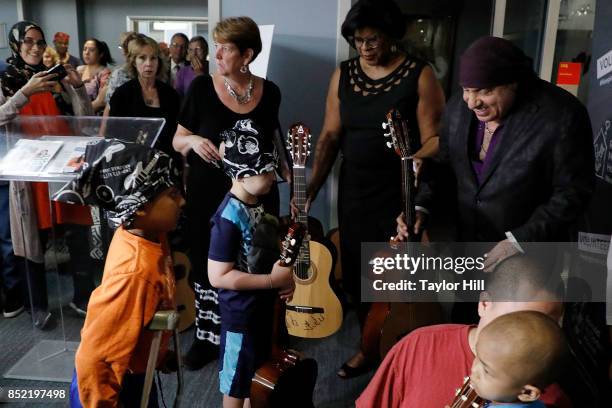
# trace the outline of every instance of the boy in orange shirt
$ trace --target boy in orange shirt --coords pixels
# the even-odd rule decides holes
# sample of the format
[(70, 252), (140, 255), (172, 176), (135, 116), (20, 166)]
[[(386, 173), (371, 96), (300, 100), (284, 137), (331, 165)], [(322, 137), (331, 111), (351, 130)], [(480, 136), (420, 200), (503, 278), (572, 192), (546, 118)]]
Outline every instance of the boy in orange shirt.
[[(125, 406), (132, 407), (140, 405), (146, 367), (153, 333), (145, 330), (156, 311), (174, 309), (175, 282), (166, 238), (166, 234), (175, 228), (184, 201), (180, 188), (180, 175), (171, 158), (162, 152), (139, 145), (112, 140), (105, 140), (87, 147), (84, 169), (76, 179), (56, 195), (57, 200), (99, 206), (109, 212), (109, 220), (117, 227), (107, 255), (102, 284), (92, 293), (75, 361), (76, 370), (71, 387), (71, 407)], [(168, 335), (162, 340), (158, 368), (170, 361), (167, 351)], [(156, 389), (153, 385), (149, 406), (157, 406)]]

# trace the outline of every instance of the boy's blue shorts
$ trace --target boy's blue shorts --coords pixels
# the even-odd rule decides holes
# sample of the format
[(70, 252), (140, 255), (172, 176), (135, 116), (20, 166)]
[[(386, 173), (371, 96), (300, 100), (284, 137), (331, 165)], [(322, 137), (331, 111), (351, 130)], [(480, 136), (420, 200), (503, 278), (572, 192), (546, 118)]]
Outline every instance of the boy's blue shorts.
[(236, 398), (249, 398), (250, 392), (251, 382), (256, 370), (262, 362), (261, 359), (262, 350), (259, 350), (259, 359), (257, 353), (257, 340), (252, 330), (230, 330), (222, 328), (220, 342), (219, 375), (221, 393)]

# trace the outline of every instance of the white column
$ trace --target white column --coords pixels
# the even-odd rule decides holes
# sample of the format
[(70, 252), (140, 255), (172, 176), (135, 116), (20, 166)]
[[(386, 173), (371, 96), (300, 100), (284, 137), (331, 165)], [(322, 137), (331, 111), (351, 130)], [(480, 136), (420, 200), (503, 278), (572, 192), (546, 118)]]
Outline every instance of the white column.
[[(217, 23), (222, 19), (221, 15), (222, 11), (221, 0), (208, 0), (208, 37), (211, 44), (214, 42), (213, 35), (213, 31)], [(215, 66), (214, 49), (210, 51), (212, 51), (212, 55), (209, 59), (209, 73), (211, 74), (215, 71)]]
[(506, 0), (495, 0), (494, 12), (491, 30), (491, 35), (497, 37), (503, 37), (505, 20), (506, 6)]
[(561, 0), (549, 0), (546, 17), (546, 21), (542, 51), (540, 71), (540, 78), (547, 81), (551, 81), (551, 79), (553, 68), (557, 34), (558, 30), (560, 8)]

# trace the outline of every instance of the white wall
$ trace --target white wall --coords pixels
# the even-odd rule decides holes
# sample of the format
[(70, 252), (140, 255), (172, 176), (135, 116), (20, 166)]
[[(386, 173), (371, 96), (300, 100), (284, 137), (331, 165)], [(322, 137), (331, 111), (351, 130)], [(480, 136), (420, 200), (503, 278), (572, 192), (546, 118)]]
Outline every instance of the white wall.
[(6, 23), (6, 31), (4, 34), (7, 39), (7, 48), (0, 48), (0, 59), (4, 61), (5, 59), (11, 55), (10, 49), (8, 46), (8, 32), (12, 26), (16, 23), (18, 19), (17, 8), (17, 0), (0, 0), (0, 23)]
[(77, 0), (30, 0), (24, 3), (24, 14), (25, 18), (39, 24), (43, 30), (47, 42), (52, 45), (53, 37), (56, 32), (60, 31), (68, 33), (70, 37), (69, 53), (80, 59), (80, 42), (78, 30)]

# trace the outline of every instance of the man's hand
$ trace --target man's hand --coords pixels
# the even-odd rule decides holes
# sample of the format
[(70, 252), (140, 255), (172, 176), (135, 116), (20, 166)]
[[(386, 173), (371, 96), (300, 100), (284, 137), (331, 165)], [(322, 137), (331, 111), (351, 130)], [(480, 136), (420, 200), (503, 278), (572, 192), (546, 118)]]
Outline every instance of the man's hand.
[(403, 212), (396, 218), (397, 228), (397, 235), (392, 239), (398, 242), (402, 242), (408, 239), (411, 233), (417, 235), (423, 230), (426, 220), (427, 214), (421, 211), (417, 210), (416, 213), (416, 221), (414, 226), (413, 231), (410, 232), (408, 227), (405, 221), (405, 216)]
[(43, 92), (52, 91), (57, 83), (57, 81), (53, 79), (56, 78), (58, 74), (48, 74), (45, 72), (40, 72), (33, 75), (30, 79), (21, 89), (22, 93), (28, 98), (35, 94)]
[(497, 265), (501, 262), (507, 258), (513, 256), (519, 252), (517, 248), (507, 239), (498, 242), (492, 250), (485, 254), (484, 272), (493, 272)]
[(65, 64), (64, 67), (67, 73), (67, 76), (61, 81), (65, 84), (71, 85), (71, 86), (75, 88), (79, 88), (84, 85), (80, 75), (73, 66), (69, 64)]

